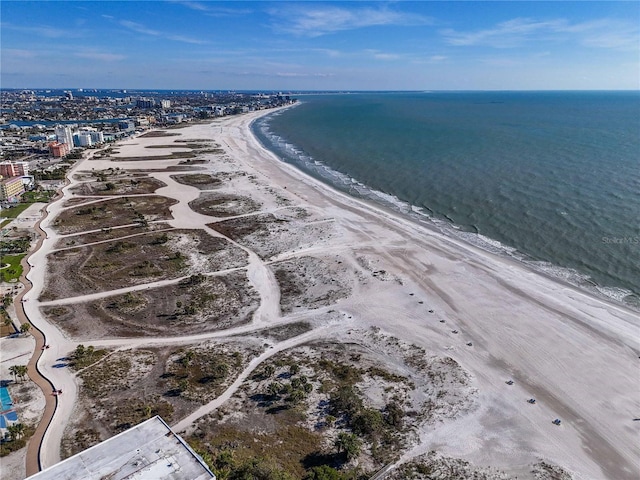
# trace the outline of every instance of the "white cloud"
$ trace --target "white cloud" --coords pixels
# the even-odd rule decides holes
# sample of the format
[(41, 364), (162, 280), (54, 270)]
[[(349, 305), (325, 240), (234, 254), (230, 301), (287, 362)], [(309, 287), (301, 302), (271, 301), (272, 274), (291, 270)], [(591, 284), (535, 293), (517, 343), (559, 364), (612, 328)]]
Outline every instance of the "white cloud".
[(516, 18), (499, 24), (494, 28), (481, 30), (470, 32), (461, 32), (450, 29), (444, 30), (440, 32), (445, 38), (446, 43), (456, 46), (469, 46), (480, 45), (489, 46), (497, 48), (509, 48), (517, 46), (529, 39), (532, 34), (544, 31), (548, 32), (555, 31), (562, 26), (566, 25), (565, 20), (556, 20), (540, 22), (524, 18)]
[(287, 72), (278, 72), (274, 75), (280, 77), (314, 77), (318, 78), (329, 77), (333, 76), (333, 74), (327, 73), (309, 73)]
[(121, 59), (127, 58), (123, 55), (115, 54), (111, 53), (99, 52), (80, 52), (73, 54), (77, 57), (82, 58), (99, 61), (109, 62), (123, 60)]
[(161, 32), (148, 28), (141, 24), (134, 22), (126, 20), (120, 20), (119, 24), (129, 29), (138, 33), (154, 36), (160, 36)]
[(207, 44), (210, 43), (206, 41), (180, 35), (172, 35), (165, 37), (171, 40), (186, 43), (201, 45)]
[(126, 20), (121, 20), (117, 23), (137, 33), (157, 37), (161, 37), (170, 40), (185, 43), (203, 45), (209, 43), (207, 41), (185, 36), (182, 35), (166, 34), (160, 31), (151, 29), (139, 23)]
[(7, 57), (24, 58), (32, 58), (38, 55), (35, 51), (20, 49), (3, 49), (3, 56)]
[(640, 43), (640, 28), (636, 23), (607, 19), (600, 19), (587, 22), (571, 23), (565, 19), (557, 19), (541, 21), (528, 18), (516, 18), (498, 24), (493, 28), (464, 32), (451, 29), (441, 30), (441, 34), (447, 43), (454, 46), (488, 46), (496, 48), (511, 48), (535, 41), (542, 41), (561, 42), (574, 41), (584, 46), (617, 49), (628, 49), (637, 48)]
[(335, 32), (374, 26), (391, 25), (425, 25), (432, 24), (433, 20), (429, 17), (392, 10), (386, 7), (374, 8), (366, 7), (350, 9), (341, 6), (319, 5), (299, 5), (291, 6), (287, 5), (270, 9), (268, 13), (272, 16), (274, 29), (295, 35), (315, 37)]
[(207, 11), (208, 7), (205, 5), (201, 3), (190, 1), (175, 0), (171, 3), (176, 3), (184, 6), (190, 9), (198, 11)]
[(18, 26), (6, 23), (2, 23), (0, 26), (4, 29), (8, 29), (44, 37), (49, 38), (75, 38), (81, 36), (80, 32), (73, 30), (66, 30), (44, 25), (28, 26), (30, 27), (22, 26)]
[(365, 53), (373, 58), (377, 60), (397, 60), (402, 57), (400, 56), (402, 55), (391, 53), (387, 53), (376, 50), (374, 50), (368, 49), (370, 50), (365, 50)]

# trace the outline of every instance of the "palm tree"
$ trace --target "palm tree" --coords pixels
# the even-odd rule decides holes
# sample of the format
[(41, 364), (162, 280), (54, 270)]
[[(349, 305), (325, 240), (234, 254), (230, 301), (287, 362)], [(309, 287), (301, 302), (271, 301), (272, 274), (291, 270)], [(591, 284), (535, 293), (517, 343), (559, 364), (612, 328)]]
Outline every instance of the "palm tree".
[(187, 350), (184, 354), (182, 360), (183, 365), (185, 366), (189, 366), (192, 362), (195, 356), (195, 352), (192, 350)]
[(22, 334), (26, 334), (30, 329), (31, 328), (31, 324), (27, 322), (23, 323), (22, 323), (20, 327), (20, 331)]
[(85, 347), (83, 344), (79, 344), (76, 348), (74, 354), (74, 356), (78, 359), (82, 358), (84, 356), (85, 352)]
[(277, 398), (282, 388), (281, 384), (277, 382), (273, 382), (268, 385), (267, 390), (269, 396), (275, 398)]
[(16, 369), (16, 372), (17, 376), (21, 377), (21, 381), (25, 381), (24, 380), (27, 375), (28, 371), (28, 367), (25, 365), (18, 365)]
[(303, 391), (299, 389), (294, 389), (289, 396), (288, 399), (291, 403), (296, 404), (300, 403), (305, 397), (306, 396), (304, 392), (305, 391)]
[(17, 379), (17, 378), (19, 367), (18, 365), (12, 365), (14, 366), (9, 367), (9, 373), (13, 375), (14, 377), (14, 381), (18, 380)]
[(15, 423), (17, 424), (9, 425), (7, 429), (11, 438), (12, 441), (18, 439), (24, 435), (25, 428), (24, 424), (20, 423)]
[(344, 452), (348, 461), (349, 461), (355, 458), (360, 454), (361, 446), (362, 445), (360, 439), (355, 435), (342, 432), (338, 436), (334, 443), (334, 445), (339, 453)]
[(13, 303), (13, 298), (10, 294), (6, 294), (2, 299), (2, 304), (5, 308), (9, 306)]
[(264, 375), (266, 378), (270, 378), (275, 372), (275, 367), (272, 365), (266, 365), (263, 370)]

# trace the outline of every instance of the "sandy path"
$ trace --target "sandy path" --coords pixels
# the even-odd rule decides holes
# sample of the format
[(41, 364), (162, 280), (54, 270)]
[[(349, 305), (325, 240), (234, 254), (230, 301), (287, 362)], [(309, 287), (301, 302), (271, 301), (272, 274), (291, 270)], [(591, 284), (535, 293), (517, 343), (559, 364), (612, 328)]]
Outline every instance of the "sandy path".
[[(92, 161), (91, 156), (77, 163), (69, 173), (70, 183), (62, 189), (63, 198), (49, 206), (48, 215), (42, 226), (46, 237), (38, 250), (29, 260), (31, 267), (28, 277), (35, 287), (23, 304), (30, 319), (42, 331), (51, 347), (40, 355), (38, 367), (50, 384), (64, 392), (55, 404), (48, 403), (50, 422), (41, 422), (40, 429), (45, 429), (39, 450), (39, 465), (45, 468), (60, 461), (60, 447), (65, 426), (68, 422), (78, 395), (78, 381), (75, 374), (56, 366), (60, 360), (76, 347), (77, 343), (66, 338), (63, 333), (41, 315), (39, 307), (91, 301), (114, 295), (177, 283), (187, 277), (149, 283), (128, 288), (44, 302), (37, 301), (43, 287), (46, 273), (46, 256), (54, 250), (54, 245), (61, 236), (47, 225), (59, 213), (71, 207), (62, 207), (67, 198), (81, 198), (71, 193), (71, 188), (81, 181), (74, 178), (74, 174), (89, 164), (96, 169), (108, 168), (112, 163), (105, 161)], [(227, 238), (232, 243), (248, 253), (249, 261), (248, 266), (215, 272), (208, 272), (209, 276), (222, 275), (247, 268), (249, 281), (259, 294), (261, 301), (255, 316), (257, 329), (279, 318), (279, 290), (274, 277), (261, 259), (251, 250)], [(219, 233), (205, 226), (213, 218), (193, 212), (187, 204), (202, 193), (196, 188), (180, 184), (170, 177), (173, 173), (157, 172), (153, 176), (168, 185), (157, 190), (155, 194), (177, 199), (178, 203), (170, 207), (174, 219), (165, 222), (175, 228), (204, 229), (213, 236), (222, 237)], [(135, 162), (121, 162), (121, 169), (127, 164), (141, 166)], [(157, 167), (157, 162), (152, 162), (146, 162), (149, 168)], [(29, 457), (30, 464), (35, 464), (33, 452)], [(205, 335), (195, 337), (199, 340), (210, 338)], [(127, 347), (141, 345), (132, 341)], [(176, 165), (176, 159), (167, 162)], [(120, 340), (119, 348), (125, 348)], [(102, 198), (90, 204), (106, 199)], [(114, 199), (120, 196), (109, 196)]]
[[(54, 387), (49, 380), (42, 375), (38, 367), (38, 363), (44, 352), (42, 348), (45, 344), (46, 340), (42, 331), (33, 325), (31, 333), (36, 340), (34, 350), (27, 365), (29, 378), (39, 386), (45, 396), (45, 405), (41, 419), (28, 443), (26, 455), (26, 475), (30, 476), (38, 472), (41, 468), (39, 453), (41, 442), (57, 406), (57, 397), (50, 396)], [(27, 260), (29, 256), (22, 259), (23, 275), (20, 280), (25, 287), (15, 299), (15, 306), (16, 314), (20, 324), (30, 321), (25, 313), (22, 299), (33, 287), (32, 283), (26, 279), (30, 268)], [(39, 228), (39, 221), (35, 226), (36, 230), (40, 232), (40, 238), (37, 243), (35, 249), (40, 249), (45, 234)]]
[[(282, 253), (279, 260), (309, 254), (367, 255), (380, 260), (385, 269), (402, 279), (402, 284), (363, 282), (351, 297), (339, 303), (339, 308), (353, 317), (353, 325), (365, 330), (374, 324), (390, 334), (439, 355), (450, 355), (471, 373), (479, 394), (474, 410), (461, 417), (431, 425), (420, 432), (420, 443), (405, 458), (433, 449), (480, 464), (511, 468), (542, 457), (566, 467), (580, 479), (637, 479), (639, 474), (638, 423), (631, 423), (640, 411), (640, 386), (637, 361), (640, 348), (639, 314), (534, 272), (516, 262), (490, 254), (373, 205), (352, 198), (316, 182), (262, 148), (247, 128), (260, 113), (228, 118), (210, 125), (189, 127), (197, 139), (209, 135), (226, 148), (230, 158), (268, 184), (281, 189), (334, 221), (344, 236), (325, 246)], [(37, 302), (28, 301), (24, 307), (55, 345), (41, 363), (48, 376), (65, 391), (43, 446), (43, 466), (56, 462), (61, 436), (77, 393), (75, 380), (67, 371), (47, 367), (47, 363), (76, 346), (38, 315)], [(279, 291), (270, 270), (254, 253), (245, 248), (250, 255), (247, 270), (250, 281), (262, 298), (253, 324), (238, 329), (245, 332), (293, 318), (280, 318)], [(174, 207), (175, 224), (183, 228), (200, 228), (212, 219), (185, 208), (197, 191), (154, 173), (168, 185), (156, 193), (181, 199)], [(36, 266), (29, 275), (36, 286), (44, 281), (44, 258), (54, 243), (51, 239), (33, 259)], [(116, 163), (120, 168), (156, 168), (177, 164), (174, 160)], [(186, 428), (190, 421), (213, 410), (226, 399), (221, 397), (177, 424), (178, 429)], [(218, 332), (208, 335), (152, 340), (162, 342), (199, 341), (230, 333)], [(141, 345), (150, 339), (100, 340), (95, 345)], [(269, 356), (285, 348), (306, 337), (302, 336), (283, 342), (263, 354)], [(114, 165), (104, 160), (90, 162), (97, 170)], [(561, 428), (550, 424), (556, 416), (564, 419)], [(525, 404), (530, 396), (539, 399), (536, 406)], [(315, 339), (320, 330), (304, 334)], [(516, 381), (512, 387), (505, 385), (507, 378)], [(28, 296), (37, 299), (39, 290)]]
[[(39, 464), (39, 468), (45, 468), (60, 461), (60, 446), (64, 429), (60, 427), (60, 418), (69, 419), (79, 392), (76, 377), (65, 369), (56, 367), (60, 360), (76, 347), (77, 343), (66, 338), (61, 331), (42, 317), (37, 300), (45, 284), (46, 268), (46, 258), (57, 241), (58, 236), (48, 225), (62, 209), (63, 200), (59, 199), (47, 207), (48, 215), (41, 221), (40, 226), (45, 235), (39, 248), (28, 260), (30, 269), (26, 277), (34, 287), (25, 293), (23, 307), (26, 315), (34, 326), (42, 333), (50, 348), (41, 352), (37, 360), (37, 369), (45, 378), (49, 386), (45, 392), (49, 398), (43, 419), (38, 427), (39, 432), (43, 429), (40, 443), (35, 439), (30, 443), (27, 455), (27, 474), (34, 473), (34, 465)], [(69, 197), (68, 189), (76, 183), (72, 180), (62, 190), (64, 199)], [(58, 397), (50, 396), (52, 388), (63, 390), (63, 395)], [(78, 161), (68, 174), (70, 178), (84, 161)], [(54, 449), (48, 446), (55, 445)]]
[[(309, 332), (274, 345), (262, 354), (251, 361), (247, 367), (239, 374), (237, 378), (222, 394), (212, 401), (198, 409), (194, 412), (172, 426), (173, 430), (177, 432), (182, 432), (192, 425), (198, 419), (210, 413), (230, 399), (233, 394), (239, 389), (245, 379), (263, 362), (276, 354), (288, 349), (301, 345), (310, 341), (327, 335), (330, 331), (334, 332), (338, 325), (334, 323), (313, 330)], [(345, 328), (345, 324), (341, 324), (341, 330)]]

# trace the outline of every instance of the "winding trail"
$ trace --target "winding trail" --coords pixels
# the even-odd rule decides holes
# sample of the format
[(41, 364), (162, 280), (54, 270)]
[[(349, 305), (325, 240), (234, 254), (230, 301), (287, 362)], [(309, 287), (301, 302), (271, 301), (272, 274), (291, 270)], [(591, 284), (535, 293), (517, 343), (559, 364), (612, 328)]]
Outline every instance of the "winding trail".
[[(36, 227), (40, 237), (35, 249), (23, 262), (25, 288), (16, 300), (18, 316), (21, 322), (29, 321), (34, 327), (33, 333), (37, 343), (35, 352), (29, 363), (29, 375), (40, 387), (45, 395), (46, 405), (42, 420), (30, 442), (27, 454), (27, 475), (31, 475), (60, 461), (60, 447), (64, 431), (78, 397), (79, 388), (77, 374), (59, 366), (66, 356), (79, 344), (65, 337), (64, 333), (41, 315), (40, 307), (84, 302), (129, 292), (161, 287), (183, 281), (186, 277), (163, 280), (121, 289), (40, 302), (38, 298), (43, 289), (47, 275), (46, 258), (52, 252), (66, 249), (54, 248), (59, 239), (89, 233), (85, 231), (66, 235), (59, 234), (49, 227), (49, 222), (61, 212), (79, 205), (64, 206), (64, 200), (85, 197), (73, 194), (71, 190), (76, 184), (84, 181), (73, 177), (98, 152), (92, 151), (88, 156), (77, 162), (67, 174), (66, 184), (53, 202), (49, 204)], [(248, 279), (259, 294), (260, 302), (251, 324), (235, 329), (205, 334), (158, 338), (116, 339), (84, 343), (101, 346), (109, 346), (118, 350), (152, 344), (178, 344), (229, 336), (234, 331), (247, 333), (267, 327), (285, 324), (297, 320), (293, 317), (282, 321), (279, 306), (279, 289), (275, 278), (266, 264), (254, 251), (206, 226), (217, 219), (193, 211), (188, 204), (202, 194), (198, 188), (177, 183), (171, 176), (175, 172), (155, 172), (150, 175), (165, 182), (166, 186), (157, 189), (153, 194), (136, 196), (165, 196), (179, 201), (170, 207), (173, 219), (160, 221), (174, 228), (203, 229), (212, 236), (224, 238), (247, 253), (248, 261), (246, 266), (207, 273), (208, 277), (222, 275), (246, 269)], [(100, 197), (94, 195), (82, 206), (128, 195), (112, 195)], [(65, 393), (61, 396), (51, 396), (52, 389), (60, 389)], [(47, 350), (40, 350), (45, 343), (52, 345)], [(93, 162), (97, 169), (105, 160)], [(120, 225), (112, 228), (125, 228), (132, 225)], [(287, 348), (285, 342), (279, 349)], [(127, 170), (127, 165), (123, 163), (123, 169)], [(280, 350), (274, 350), (271, 355)]]
[(329, 333), (329, 329), (335, 329), (338, 324), (330, 324), (315, 329), (311, 331), (276, 344), (260, 355), (252, 360), (246, 368), (241, 372), (233, 383), (220, 395), (209, 403), (204, 405), (188, 416), (173, 425), (173, 430), (177, 432), (183, 432), (198, 419), (210, 413), (219, 407), (225, 402), (241, 387), (242, 383), (262, 362), (283, 351), (303, 344)]
[[(248, 133), (248, 123), (257, 116), (251, 115), (224, 123), (229, 157), (236, 163), (258, 173), (258, 178), (287, 189), (288, 193), (337, 220), (341, 229), (340, 245), (304, 248), (280, 254), (267, 263), (251, 250), (241, 246), (248, 256), (247, 276), (260, 295), (260, 305), (251, 324), (207, 334), (157, 338), (109, 339), (83, 342), (119, 350), (143, 345), (190, 343), (260, 330), (305, 318), (292, 313), (283, 318), (279, 308), (279, 290), (268, 264), (306, 253), (349, 253), (352, 265), (366, 255), (403, 281), (380, 283), (365, 275), (351, 297), (338, 305), (341, 312), (354, 321), (317, 325), (314, 330), (276, 344), (251, 361), (222, 395), (176, 423), (176, 431), (186, 430), (192, 422), (211, 412), (232, 395), (257, 366), (276, 353), (322, 336), (336, 338), (347, 324), (363, 330), (375, 326), (384, 329), (384, 333), (409, 342), (436, 354), (453, 358), (473, 376), (474, 385), (482, 392), (478, 407), (463, 417), (424, 426), (419, 433), (419, 445), (404, 455), (404, 461), (433, 446), (473, 462), (498, 465), (529, 462), (534, 456), (560, 464), (584, 478), (637, 479), (637, 432), (628, 424), (637, 414), (637, 371), (640, 316), (618, 305), (602, 301), (571, 286), (536, 273), (511, 260), (496, 257), (435, 230), (317, 183), (265, 150)], [(53, 367), (53, 362), (77, 346), (41, 315), (37, 299), (45, 279), (46, 256), (59, 236), (49, 230), (47, 218), (41, 227), (50, 236), (28, 260), (33, 267), (26, 275), (35, 287), (22, 293), (27, 297), (21, 307), (52, 347), (34, 356), (34, 367), (66, 393), (53, 405), (54, 413), (41, 439), (39, 466), (46, 467), (59, 461), (62, 436), (77, 398), (78, 381), (74, 373)], [(175, 219), (166, 223), (178, 228), (203, 228), (214, 237), (222, 234), (202, 226), (213, 221), (186, 208), (197, 192), (173, 181), (155, 193), (179, 199), (172, 209)], [(523, 398), (539, 397), (537, 408), (522, 409)], [(175, 166), (175, 160), (156, 161), (152, 168)], [(200, 135), (209, 135), (216, 123), (195, 129)], [(97, 160), (90, 165), (99, 169), (111, 165), (109, 160)], [(139, 162), (120, 162), (125, 170), (141, 167)], [(559, 429), (549, 421), (557, 416), (564, 419)], [(473, 339), (473, 348), (463, 347), (462, 338)], [(57, 203), (49, 208), (50, 217), (60, 210)], [(505, 389), (505, 376), (517, 384)], [(451, 336), (451, 328), (459, 329), (463, 334)]]
[[(29, 258), (41, 248), (47, 234), (40, 228), (40, 224), (47, 214), (45, 209), (45, 215), (36, 224), (34, 228), (40, 237), (30, 253), (21, 260), (23, 271), (20, 281), (24, 286), (23, 290), (17, 295), (14, 302), (16, 314), (20, 324), (27, 323), (31, 324), (30, 332), (36, 340), (35, 349), (27, 365), (29, 378), (40, 387), (45, 397), (45, 407), (42, 413), (42, 417), (28, 443), (26, 458), (26, 475), (30, 476), (41, 470), (40, 457), (40, 450), (43, 438), (56, 410), (58, 398), (52, 395), (53, 385), (40, 371), (38, 363), (44, 352), (42, 348), (46, 343), (46, 338), (44, 334), (37, 326), (30, 322), (25, 312), (23, 300), (26, 294), (33, 288), (33, 284), (27, 277), (30, 271)], [(58, 197), (52, 201), (58, 201)]]

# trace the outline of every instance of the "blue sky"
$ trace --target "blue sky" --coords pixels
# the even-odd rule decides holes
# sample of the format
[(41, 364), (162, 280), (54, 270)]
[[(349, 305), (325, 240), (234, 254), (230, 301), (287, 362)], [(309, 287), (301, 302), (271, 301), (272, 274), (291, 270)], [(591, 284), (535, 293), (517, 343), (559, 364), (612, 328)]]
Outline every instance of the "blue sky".
[(111, 1), (43, 1), (37, 2), (2, 0), (1, 5), (1, 83), (3, 88), (127, 88), (131, 89), (398, 90), (640, 89), (640, 2), (453, 2), (321, 2)]

